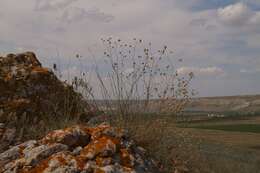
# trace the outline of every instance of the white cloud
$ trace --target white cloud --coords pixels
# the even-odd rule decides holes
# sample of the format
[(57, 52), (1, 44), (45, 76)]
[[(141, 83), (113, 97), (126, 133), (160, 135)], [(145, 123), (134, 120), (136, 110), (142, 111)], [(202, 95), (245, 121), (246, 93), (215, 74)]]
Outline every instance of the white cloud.
[(252, 11), (243, 3), (237, 3), (235, 4), (229, 5), (223, 8), (218, 9), (218, 14), (221, 20), (226, 23), (229, 24), (243, 24), (251, 17), (252, 13)]
[(260, 12), (254, 11), (246, 4), (241, 2), (238, 3), (229, 5), (223, 8), (218, 9), (218, 16), (223, 23), (231, 25), (235, 25), (254, 24), (259, 24), (260, 22)]
[(177, 72), (182, 75), (186, 75), (190, 73), (191, 72), (192, 72), (196, 75), (194, 76), (221, 76), (225, 74), (225, 72), (222, 68), (216, 67), (206, 67), (202, 68), (194, 67), (182, 67), (178, 69)]

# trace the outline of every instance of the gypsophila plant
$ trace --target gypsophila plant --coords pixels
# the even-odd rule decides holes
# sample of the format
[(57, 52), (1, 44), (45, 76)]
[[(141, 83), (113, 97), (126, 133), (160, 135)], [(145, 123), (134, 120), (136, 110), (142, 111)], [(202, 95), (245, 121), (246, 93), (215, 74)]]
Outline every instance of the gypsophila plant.
[(164, 46), (160, 49), (154, 49), (151, 43), (147, 43), (140, 39), (135, 38), (129, 43), (125, 42), (120, 39), (114, 39), (111, 37), (107, 39), (101, 39), (104, 47), (103, 57), (106, 64), (111, 68), (106, 72), (101, 72), (101, 71), (97, 64), (96, 71), (100, 86), (100, 90), (103, 98), (106, 102), (106, 110), (112, 111), (112, 113), (118, 115), (123, 119), (129, 120), (133, 114), (144, 112), (149, 112), (153, 111), (160, 112), (177, 113), (183, 110), (185, 105), (193, 93), (190, 87), (190, 83), (194, 75), (192, 72), (187, 75), (180, 75), (176, 69), (177, 63), (181, 63), (183, 59), (179, 59), (174, 63), (175, 60), (173, 51), (169, 50), (167, 46)]

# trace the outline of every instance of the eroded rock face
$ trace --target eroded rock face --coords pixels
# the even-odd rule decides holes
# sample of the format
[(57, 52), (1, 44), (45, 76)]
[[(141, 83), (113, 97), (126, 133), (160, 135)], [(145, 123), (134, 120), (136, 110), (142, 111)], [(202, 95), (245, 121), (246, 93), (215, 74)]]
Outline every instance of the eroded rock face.
[(0, 57), (0, 122), (12, 127), (17, 126), (16, 122), (21, 122), (29, 124), (31, 123), (35, 124), (38, 123), (47, 116), (50, 116), (54, 118), (68, 116), (77, 116), (86, 121), (91, 117), (91, 106), (83, 99), (81, 95), (75, 92), (72, 87), (59, 80), (50, 69), (42, 67), (35, 54), (31, 52), (26, 52), (21, 54), (10, 54), (5, 57)]
[(17, 146), (11, 148), (0, 155), (0, 173), (53, 173), (110, 173), (159, 173), (154, 162), (145, 156), (145, 150), (140, 147), (136, 146), (134, 142), (129, 139), (124, 131), (120, 129), (113, 128), (108, 125), (103, 124), (96, 127), (75, 126), (61, 130), (58, 130), (51, 132), (41, 139), (28, 141)]

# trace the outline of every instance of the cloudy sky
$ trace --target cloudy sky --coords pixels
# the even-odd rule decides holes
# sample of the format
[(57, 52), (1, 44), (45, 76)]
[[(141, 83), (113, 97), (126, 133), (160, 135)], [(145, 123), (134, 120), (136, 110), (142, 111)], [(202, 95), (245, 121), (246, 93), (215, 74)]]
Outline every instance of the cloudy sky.
[[(21, 1), (15, 0), (0, 0), (0, 53), (19, 52), (30, 50), (36, 52), (44, 64), (49, 65), (57, 61), (61, 63), (68, 63), (67, 58), (78, 53), (85, 56), (88, 62), (87, 55), (92, 47), (99, 44), (101, 38), (105, 38), (111, 36), (124, 39), (141, 38), (150, 41), (157, 46), (168, 45), (175, 53), (176, 57), (184, 59), (183, 65), (179, 69), (180, 73), (194, 72), (196, 76), (192, 86), (199, 91), (199, 96), (237, 95), (244, 94), (260, 94), (260, 0), (142, 0), (25, 0)], [(75, 70), (79, 67), (75, 65), (69, 68)]]

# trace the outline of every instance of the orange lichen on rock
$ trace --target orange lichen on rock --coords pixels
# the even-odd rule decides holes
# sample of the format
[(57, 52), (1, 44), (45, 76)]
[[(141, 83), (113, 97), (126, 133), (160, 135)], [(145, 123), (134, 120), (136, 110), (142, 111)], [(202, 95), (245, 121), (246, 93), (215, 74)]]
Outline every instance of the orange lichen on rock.
[(13, 149), (8, 150), (2, 154), (0, 154), (0, 160), (5, 160), (2, 166), (0, 162), (1, 173), (14, 173), (18, 172), (23, 173), (47, 173), (56, 172), (103, 173), (109, 173), (113, 172), (122, 173), (159, 173), (152, 161), (147, 158), (143, 158), (142, 154), (138, 153), (138, 149), (133, 149), (133, 147), (137, 147), (126, 139), (122, 137), (121, 131), (104, 124), (96, 127), (75, 126), (61, 130), (56, 130), (50, 133), (40, 140), (36, 141), (29, 141)]
[(4, 78), (5, 83), (6, 82), (12, 79), (12, 74), (11, 73), (7, 73), (5, 77)]
[(110, 126), (105, 124), (103, 124), (96, 127), (90, 128), (83, 128), (85, 132), (91, 135), (91, 139), (95, 139), (99, 137), (100, 137), (101, 134), (106, 130), (110, 128)]
[(44, 160), (38, 165), (32, 169), (26, 170), (28, 169), (23, 169), (19, 172), (24, 173), (43, 173), (49, 166), (49, 162), (50, 158), (47, 158), (49, 159)]
[(93, 141), (88, 145), (81, 151), (81, 155), (87, 157), (85, 158), (91, 159), (99, 155), (107, 157), (105, 156), (110, 156), (114, 154), (117, 150), (117, 147), (119, 143), (119, 140), (115, 138), (107, 136), (103, 136)]
[(50, 73), (50, 70), (47, 68), (37, 66), (33, 66), (35, 67), (32, 67), (31, 71), (34, 73), (41, 73), (46, 74)]

